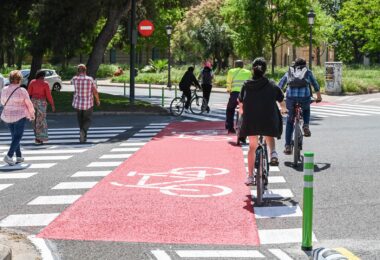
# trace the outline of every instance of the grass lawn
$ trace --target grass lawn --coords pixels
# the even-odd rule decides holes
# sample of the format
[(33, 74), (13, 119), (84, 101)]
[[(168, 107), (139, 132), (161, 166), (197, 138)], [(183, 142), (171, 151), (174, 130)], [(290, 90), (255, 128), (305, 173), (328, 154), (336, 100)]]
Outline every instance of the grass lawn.
[[(131, 104), (129, 99), (125, 97), (121, 96), (110, 95), (110, 94), (99, 93), (100, 97), (101, 104), (99, 107), (95, 105), (94, 107), (94, 111), (102, 111), (125, 112), (132, 112), (163, 113), (167, 113), (166, 110), (160, 107), (146, 102), (135, 100), (134, 104)], [(56, 112), (76, 112), (72, 107), (73, 92), (51, 92), (55, 103), (56, 108)], [(48, 112), (51, 112), (51, 109), (49, 105)]]

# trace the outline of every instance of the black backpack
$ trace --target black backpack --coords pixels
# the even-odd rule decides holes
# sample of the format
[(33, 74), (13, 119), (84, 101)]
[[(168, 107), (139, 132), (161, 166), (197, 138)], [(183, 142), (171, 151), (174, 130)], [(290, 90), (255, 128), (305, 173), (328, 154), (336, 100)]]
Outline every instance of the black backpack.
[(299, 67), (295, 67), (291, 66), (293, 67), (289, 67), (288, 76), (288, 80), (287, 82), (289, 87), (292, 88), (297, 88), (304, 87), (308, 86), (308, 83), (306, 79), (306, 74), (308, 70), (306, 66), (301, 66), (303, 67), (297, 66)]
[(202, 70), (201, 79), (202, 84), (208, 85), (212, 85), (212, 70), (209, 68), (207, 67)]

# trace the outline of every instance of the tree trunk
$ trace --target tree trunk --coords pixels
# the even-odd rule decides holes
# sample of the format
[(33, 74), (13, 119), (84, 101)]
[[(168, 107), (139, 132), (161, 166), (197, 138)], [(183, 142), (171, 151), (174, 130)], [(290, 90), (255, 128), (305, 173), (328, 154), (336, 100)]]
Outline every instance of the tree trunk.
[(271, 44), (272, 61), (271, 64), (272, 62), (271, 67), (271, 72), (273, 76), (274, 74), (274, 69), (276, 65), (276, 48), (275, 44)]
[(317, 62), (317, 66), (321, 66), (321, 51), (319, 45), (316, 50)]
[(30, 72), (28, 79), (28, 85), (30, 81), (35, 78), (35, 75), (38, 70), (41, 69), (43, 60), (43, 55), (44, 51), (39, 51), (35, 53), (34, 53), (32, 58), (32, 62)]
[(2, 48), (0, 50), (0, 68), (3, 69), (4, 67), (4, 63), (5, 61), (4, 56), (4, 52)]
[(125, 0), (122, 6), (116, 5), (110, 6), (108, 13), (107, 21), (98, 36), (96, 40), (93, 48), (87, 63), (87, 74), (95, 78), (98, 70), (101, 63), (107, 47), (109, 43), (112, 39), (116, 32), (119, 25), (121, 19), (124, 14), (130, 10), (131, 6), (131, 0)]
[(292, 61), (295, 61), (297, 57), (297, 49), (295, 45), (293, 45), (292, 48)]

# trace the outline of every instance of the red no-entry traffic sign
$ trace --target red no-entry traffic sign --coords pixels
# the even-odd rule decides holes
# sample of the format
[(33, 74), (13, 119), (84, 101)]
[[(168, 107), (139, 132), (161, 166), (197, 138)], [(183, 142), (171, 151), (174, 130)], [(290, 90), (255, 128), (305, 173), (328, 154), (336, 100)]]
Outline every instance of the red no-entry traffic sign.
[(141, 36), (147, 37), (151, 36), (154, 31), (154, 26), (152, 22), (148, 20), (144, 20), (140, 22), (138, 26), (138, 30)]

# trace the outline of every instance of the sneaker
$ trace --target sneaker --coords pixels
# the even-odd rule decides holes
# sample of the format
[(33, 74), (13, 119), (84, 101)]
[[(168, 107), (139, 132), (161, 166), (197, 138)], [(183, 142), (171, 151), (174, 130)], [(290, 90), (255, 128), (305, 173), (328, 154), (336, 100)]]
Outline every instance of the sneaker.
[(23, 163), (24, 162), (24, 158), (22, 157), (16, 157), (16, 164), (19, 163)]
[(248, 176), (246, 182), (244, 183), (248, 186), (253, 186), (255, 182), (254, 180), (254, 176)]
[(292, 150), (290, 145), (285, 145), (285, 147), (284, 154), (289, 155), (293, 154), (292, 153)]
[(311, 136), (311, 132), (309, 128), (309, 125), (305, 125), (307, 124), (303, 125), (303, 130), (305, 138), (306, 137), (310, 137)]
[(12, 158), (11, 158), (7, 155), (5, 155), (5, 157), (3, 159), (4, 162), (11, 166), (15, 165), (15, 163)]
[(276, 151), (274, 151), (271, 153), (270, 166), (278, 166), (279, 164), (278, 155)]

